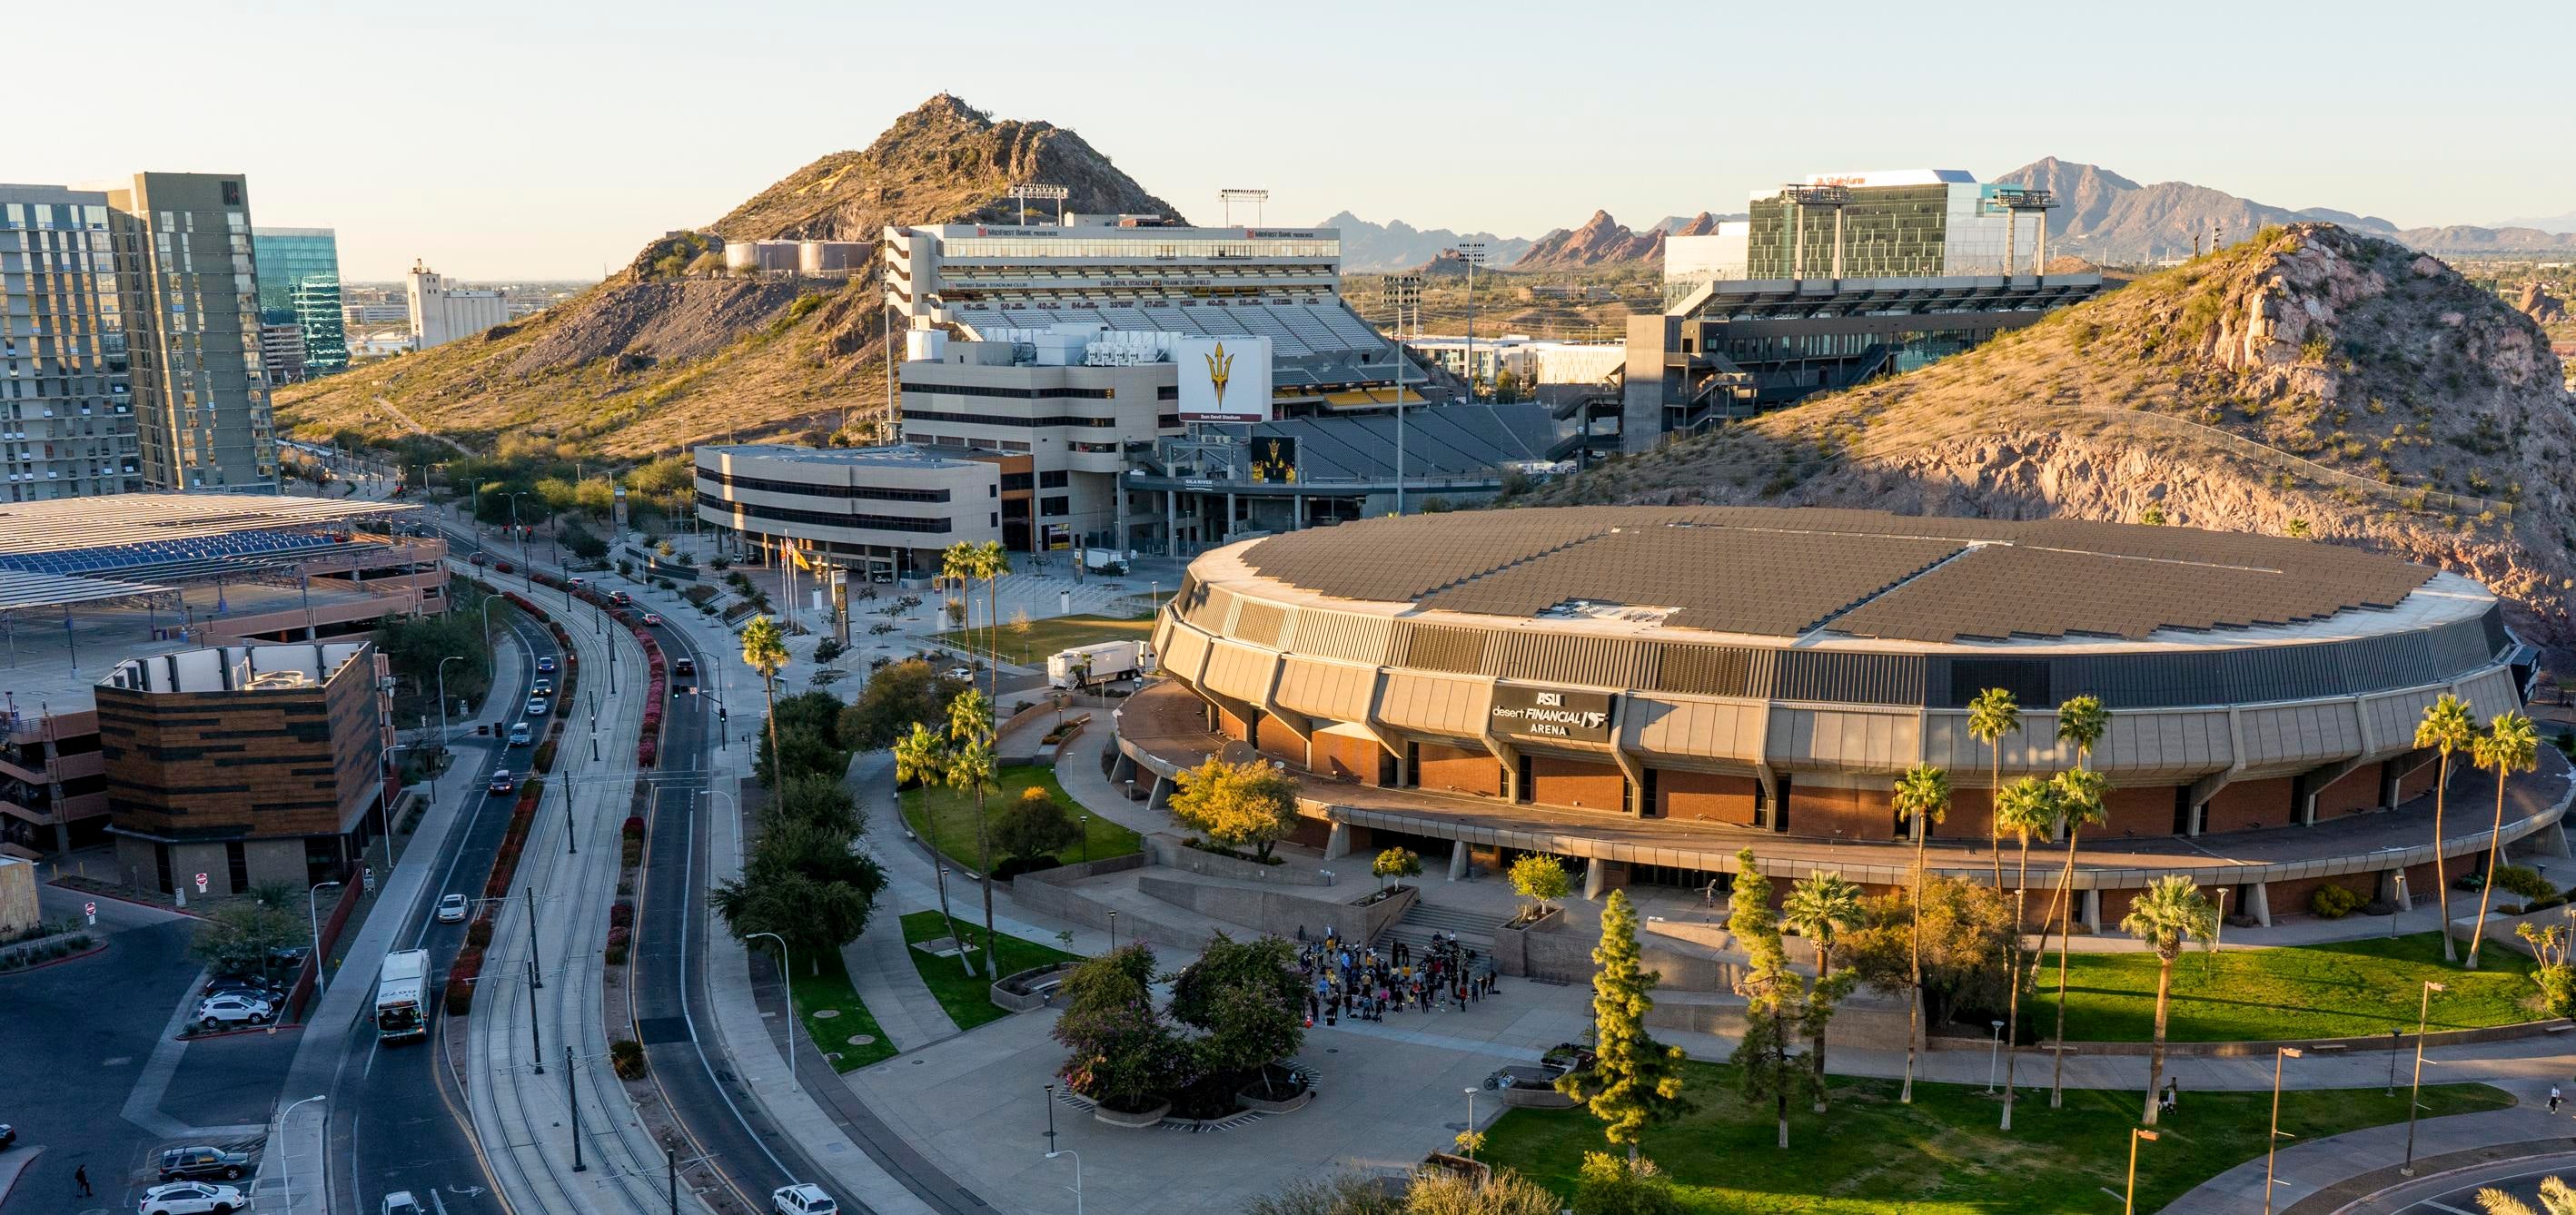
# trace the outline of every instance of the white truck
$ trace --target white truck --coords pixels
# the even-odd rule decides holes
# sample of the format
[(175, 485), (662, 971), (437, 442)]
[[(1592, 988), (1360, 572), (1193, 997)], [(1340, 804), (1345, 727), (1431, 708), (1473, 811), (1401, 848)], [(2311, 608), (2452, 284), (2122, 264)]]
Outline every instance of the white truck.
[(1115, 641), (1065, 649), (1050, 656), (1048, 663), (1049, 685), (1061, 689), (1073, 689), (1142, 675), (1154, 665), (1155, 657), (1149, 643), (1142, 641)]
[(382, 1041), (389, 1043), (425, 1037), (427, 1032), (424, 1000), (427, 986), (428, 954), (423, 948), (390, 952), (384, 958), (375, 997), (375, 1018)]

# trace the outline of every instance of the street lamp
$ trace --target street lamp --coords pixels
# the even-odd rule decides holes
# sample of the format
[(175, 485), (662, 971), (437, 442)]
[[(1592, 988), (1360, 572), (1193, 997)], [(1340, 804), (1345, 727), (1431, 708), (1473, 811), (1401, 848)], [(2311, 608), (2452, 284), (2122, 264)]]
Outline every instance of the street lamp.
[(437, 753), (432, 760), (444, 757), (450, 740), (447, 707), (443, 681), (444, 667), (448, 662), (465, 660), (463, 656), (452, 655), (441, 658), (437, 666), (437, 688), (439, 703), (441, 727)]
[(1112, 954), (1116, 951), (1115, 938), (1115, 924), (1118, 912), (1114, 909), (1110, 909), (1107, 914), (1109, 943), (1109, 950)]
[(1077, 816), (1082, 832), (1082, 849), (1081, 854), (1084, 862), (1087, 866), (1088, 829), (1089, 814), (1082, 814)]
[(2274, 1162), (2278, 1139), (2283, 1135), (2278, 1129), (2278, 1120), (2283, 1062), (2286, 1058), (2303, 1057), (2303, 1050), (2292, 1047), (2277, 1047), (2272, 1099), (2271, 1127), (2267, 1142), (2266, 1165), (2266, 1185), (2264, 1203), (2264, 1215), (2272, 1215), (2275, 1182), (2274, 1177)]
[(1475, 1129), (1475, 1099), (1478, 1090), (1473, 1087), (1462, 1089), (1467, 1099), (1467, 1118), (1464, 1131), (1460, 1138), (1461, 1146), (1465, 1147), (1467, 1159), (1474, 1161), (1473, 1148)]
[(2400, 916), (2398, 908), (2403, 908), (2408, 902), (2405, 887), (2405, 877), (2402, 867), (2394, 873), (2396, 897), (2395, 905), (2390, 914), (2390, 936), (2392, 940), (2397, 938)]
[(1068, 1156), (1073, 1158), (1075, 1181), (1070, 1187), (1076, 1198), (1076, 1215), (1081, 1215), (1083, 1209), (1082, 1170), (1078, 1152), (1072, 1149), (1050, 1149), (1044, 1157), (1051, 1160), (1060, 1156)]
[(2136, 1165), (2139, 1141), (2157, 1141), (2160, 1137), (2158, 1132), (2147, 1128), (2133, 1128), (2130, 1140), (2130, 1148), (2126, 1190), (2124, 1194), (2124, 1215), (2133, 1215)]
[(745, 940), (761, 937), (768, 937), (779, 942), (781, 954), (782, 985), (789, 1015), (789, 1031), (787, 1049), (792, 1085), (802, 1088), (797, 1080), (795, 1057), (796, 1035), (803, 1030), (796, 1018), (792, 987), (792, 967), (789, 962), (788, 947), (782, 936), (773, 932), (754, 932), (743, 935)]
[(1986, 1093), (1992, 1096), (1996, 1091), (1996, 1075), (1999, 1058), (2000, 1034), (2005, 1022), (1999, 1019), (1990, 1021), (1993, 1037), (1990, 1049), (1990, 1062), (1989, 1083)]
[(318, 930), (318, 890), (326, 886), (341, 886), (345, 884), (337, 879), (314, 884), (308, 891), (308, 914), (317, 997), (326, 993), (325, 960), (320, 946)]
[(2405, 1158), (2400, 1171), (2403, 1176), (2414, 1176), (2413, 1161), (2417, 1115), (2420, 1110), (2420, 1090), (2425, 1030), (2429, 1013), (2429, 999), (2432, 992), (2447, 991), (2445, 984), (2425, 980), (2419, 1006), (2419, 1021), (2412, 1086), (2410, 1092), (2408, 1134)]

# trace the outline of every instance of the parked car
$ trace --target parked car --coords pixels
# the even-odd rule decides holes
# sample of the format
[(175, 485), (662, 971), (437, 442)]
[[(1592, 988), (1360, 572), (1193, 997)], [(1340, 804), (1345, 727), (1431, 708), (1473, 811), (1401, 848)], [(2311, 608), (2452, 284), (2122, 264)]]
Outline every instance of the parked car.
[(697, 672), (693, 658), (682, 656), (674, 659), (672, 669), (676, 677), (694, 677)]
[(451, 893), (442, 897), (437, 905), (436, 918), (440, 923), (461, 923), (467, 919), (469, 910), (468, 897), (461, 893)]
[(424, 1215), (424, 1210), (409, 1191), (397, 1191), (383, 1196), (379, 1215)]
[(265, 1024), (275, 1016), (275, 1004), (267, 998), (246, 992), (229, 992), (202, 998), (196, 1008), (196, 1019), (201, 1028), (210, 1031), (245, 1024), (256, 1026)]
[(531, 695), (540, 698), (551, 697), (555, 692), (554, 682), (550, 678), (540, 677), (535, 679), (531, 687)]
[(944, 672), (944, 676), (950, 679), (971, 681), (976, 675), (973, 667), (960, 665), (950, 668)]
[(493, 567), (499, 573), (506, 574), (514, 572), (514, 566), (508, 561), (507, 560), (496, 561)]
[(248, 1197), (237, 1187), (197, 1181), (182, 1181), (152, 1186), (146, 1191), (138, 1206), (138, 1215), (227, 1215), (248, 1209)]
[(250, 1158), (246, 1153), (227, 1151), (209, 1146), (190, 1146), (165, 1150), (161, 1154), (158, 1167), (159, 1179), (164, 1182), (213, 1178), (232, 1181), (250, 1172)]
[(818, 1186), (808, 1183), (799, 1183), (779, 1188), (772, 1193), (772, 1208), (775, 1215), (829, 1215), (838, 1211), (836, 1202)]
[(508, 736), (508, 745), (512, 747), (528, 746), (532, 743), (533, 733), (531, 725), (525, 721), (513, 724)]
[(535, 670), (542, 674), (550, 674), (557, 671), (557, 659), (550, 655), (537, 657)]
[(469, 561), (472, 566), (481, 567), (488, 565), (489, 560), (486, 554), (478, 551), (470, 554)]
[(661, 627), (664, 622), (662, 617), (656, 612), (648, 612), (642, 615), (642, 623), (648, 627)]
[(505, 795), (514, 791), (514, 780), (511, 772), (507, 768), (494, 771), (488, 786), (488, 792), (492, 795)]
[(283, 991), (283, 984), (271, 977), (237, 972), (220, 972), (209, 978), (202, 994), (208, 996), (238, 992), (245, 992), (265, 998)]

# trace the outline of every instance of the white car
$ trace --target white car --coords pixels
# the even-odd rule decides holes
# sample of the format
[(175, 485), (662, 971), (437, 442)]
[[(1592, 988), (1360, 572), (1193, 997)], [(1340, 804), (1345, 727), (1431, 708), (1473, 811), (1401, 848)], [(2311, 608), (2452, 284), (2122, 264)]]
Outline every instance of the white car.
[(948, 679), (971, 681), (975, 675), (974, 668), (966, 666), (958, 666), (948, 669), (944, 674)]
[(238, 1187), (195, 1181), (183, 1181), (153, 1186), (146, 1190), (138, 1206), (138, 1215), (230, 1215), (248, 1208), (248, 1197)]
[(467, 897), (460, 893), (452, 893), (442, 897), (437, 906), (436, 915), (437, 921), (443, 923), (462, 923), (468, 918), (469, 905)]
[(776, 1189), (772, 1195), (772, 1209), (775, 1215), (832, 1215), (838, 1211), (836, 1202), (819, 1187), (810, 1183), (799, 1183)]
[(232, 992), (200, 1000), (196, 1010), (197, 1021), (205, 1030), (214, 1030), (240, 1024), (263, 1025), (273, 1018), (275, 1010), (271, 1003), (239, 992)]
[(379, 1215), (424, 1215), (424, 1210), (409, 1191), (396, 1191), (383, 1196)]

